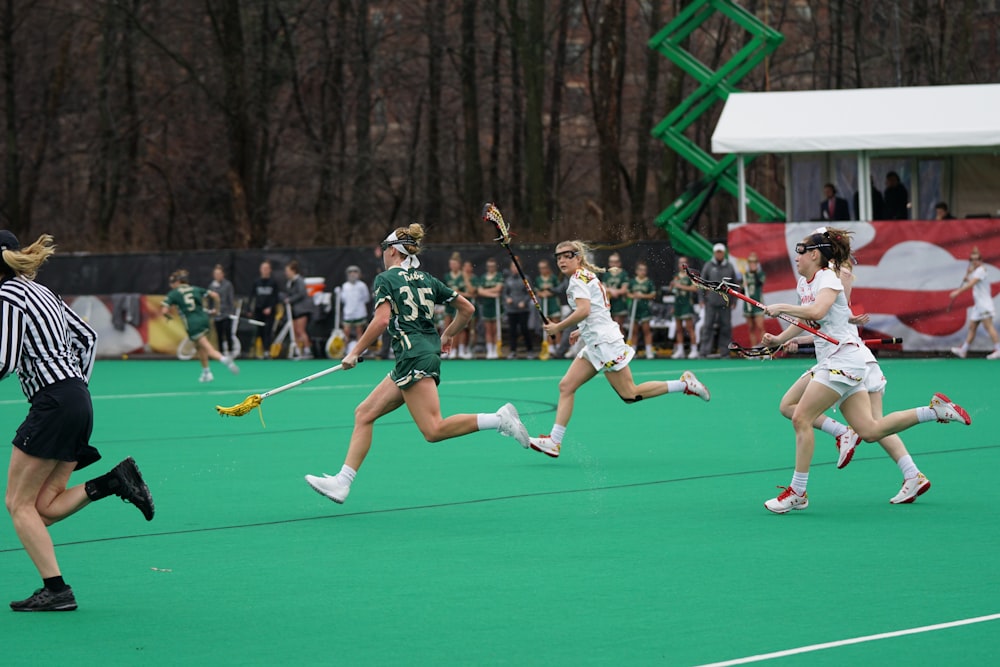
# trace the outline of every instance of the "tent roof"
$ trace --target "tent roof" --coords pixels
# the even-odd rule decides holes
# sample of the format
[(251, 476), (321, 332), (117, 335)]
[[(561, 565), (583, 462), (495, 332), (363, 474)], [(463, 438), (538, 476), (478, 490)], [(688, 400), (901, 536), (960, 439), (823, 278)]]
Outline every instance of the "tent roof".
[(733, 93), (728, 98), (712, 138), (712, 151), (718, 153), (786, 153), (866, 150), (883, 151), (941, 148), (1000, 147), (1000, 84), (749, 93)]

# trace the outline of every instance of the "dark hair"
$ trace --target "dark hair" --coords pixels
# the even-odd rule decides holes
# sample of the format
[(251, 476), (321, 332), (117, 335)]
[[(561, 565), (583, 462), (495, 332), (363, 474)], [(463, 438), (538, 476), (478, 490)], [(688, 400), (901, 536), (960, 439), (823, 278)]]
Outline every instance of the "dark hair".
[(808, 245), (816, 245), (824, 258), (838, 267), (851, 262), (851, 254), (850, 231), (834, 228), (826, 228), (826, 230), (809, 235), (806, 240)]
[(949, 208), (947, 203), (943, 201), (939, 202), (935, 204), (935, 209), (942, 209), (947, 211)]
[(824, 184), (823, 188), (830, 188), (832, 191), (834, 195), (838, 192), (836, 187), (831, 183), (827, 182), (829, 183)]

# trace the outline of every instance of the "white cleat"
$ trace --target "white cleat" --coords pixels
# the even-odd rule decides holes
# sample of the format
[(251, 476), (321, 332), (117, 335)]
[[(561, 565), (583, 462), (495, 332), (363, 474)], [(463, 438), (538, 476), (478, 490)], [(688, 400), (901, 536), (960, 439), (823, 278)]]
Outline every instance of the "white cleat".
[(343, 504), (350, 492), (350, 485), (344, 484), (335, 476), (325, 475), (322, 477), (318, 477), (311, 475), (305, 475), (305, 481), (318, 493), (339, 504)]
[(837, 445), (839, 452), (837, 468), (841, 469), (847, 466), (854, 456), (855, 450), (861, 439), (850, 427), (846, 432), (837, 437)]
[(960, 406), (954, 403), (946, 396), (940, 393), (935, 393), (930, 402), (930, 407), (935, 411), (938, 421), (944, 423), (951, 421), (963, 422), (966, 425), (971, 425), (971, 418), (967, 412)]
[(556, 459), (560, 454), (561, 444), (554, 443), (549, 435), (543, 435), (536, 438), (530, 438), (529, 448)]
[(687, 384), (684, 394), (699, 396), (705, 401), (710, 401), (711, 397), (709, 390), (696, 377), (691, 371), (685, 371), (679, 379)]
[(529, 448), (529, 436), (526, 428), (520, 420), (517, 410), (511, 403), (507, 403), (499, 409), (496, 413), (500, 421), (497, 431), (505, 436), (514, 438), (525, 448)]
[(807, 508), (809, 503), (807, 492), (800, 496), (790, 487), (778, 487), (784, 490), (775, 498), (769, 500), (764, 503), (765, 508), (774, 513), (781, 514), (786, 513), (791, 510), (803, 510)]
[(906, 504), (913, 503), (917, 497), (929, 490), (931, 486), (930, 482), (922, 473), (918, 473), (915, 477), (904, 480), (901, 489), (889, 502), (893, 504)]

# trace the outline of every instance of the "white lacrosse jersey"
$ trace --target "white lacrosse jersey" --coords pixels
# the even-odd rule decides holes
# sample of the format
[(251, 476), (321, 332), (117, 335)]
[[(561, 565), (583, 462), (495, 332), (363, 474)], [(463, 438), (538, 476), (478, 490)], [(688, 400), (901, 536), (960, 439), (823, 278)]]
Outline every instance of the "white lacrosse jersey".
[(604, 285), (593, 271), (581, 268), (570, 277), (566, 293), (569, 306), (575, 311), (577, 299), (587, 299), (590, 303), (590, 313), (578, 326), (584, 344), (591, 345), (599, 343), (612, 342), (624, 339), (620, 327), (610, 316), (610, 302)]
[[(816, 328), (825, 334), (839, 341), (841, 345), (852, 343), (863, 346), (859, 337), (857, 327), (849, 322), (852, 314), (847, 302), (842, 282), (830, 268), (821, 268), (810, 281), (801, 275), (798, 280), (797, 291), (801, 305), (808, 306), (815, 302), (821, 290), (829, 288), (837, 292), (836, 299), (827, 312), (819, 321)], [(819, 337), (815, 337), (817, 361), (821, 362), (835, 352), (839, 347)]]
[(368, 316), (367, 305), (370, 300), (370, 292), (365, 282), (358, 280), (354, 282), (346, 281), (341, 287), (341, 301), (343, 310), (342, 315), (344, 320), (351, 321), (365, 320)]
[(990, 284), (987, 278), (986, 266), (980, 265), (970, 275), (969, 280), (979, 279), (972, 288), (974, 306), (981, 312), (993, 312), (994, 309), (991, 295)]

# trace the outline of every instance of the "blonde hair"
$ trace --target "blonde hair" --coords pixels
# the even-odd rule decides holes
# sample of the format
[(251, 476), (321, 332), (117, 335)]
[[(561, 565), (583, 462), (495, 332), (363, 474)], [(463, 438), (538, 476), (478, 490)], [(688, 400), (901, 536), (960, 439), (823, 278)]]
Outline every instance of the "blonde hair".
[(414, 242), (410, 243), (401, 243), (409, 254), (414, 255), (418, 254), (421, 250), (421, 241), (425, 233), (423, 226), (418, 223), (412, 223), (407, 227), (401, 227), (396, 229), (394, 233), (398, 238), (409, 237)]
[(587, 244), (580, 240), (567, 240), (559, 243), (556, 248), (556, 252), (559, 252), (559, 248), (570, 247), (577, 253), (581, 260), (581, 266), (595, 273), (603, 273), (608, 270), (603, 267), (599, 267), (591, 263), (588, 258), (591, 254), (592, 250)]
[(55, 252), (54, 238), (48, 234), (43, 234), (34, 243), (27, 247), (19, 250), (6, 249), (2, 251), (2, 260), (16, 276), (22, 277), (32, 280), (34, 279), (40, 266)]
[(183, 284), (188, 284), (189, 280), (189, 272), (185, 269), (176, 269), (168, 278), (168, 284), (178, 283)]

